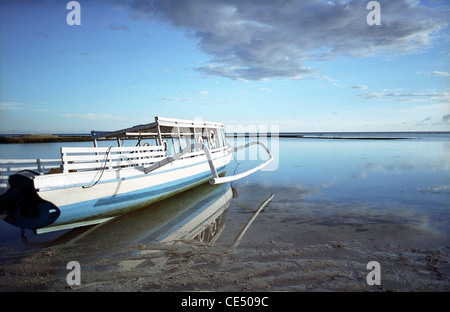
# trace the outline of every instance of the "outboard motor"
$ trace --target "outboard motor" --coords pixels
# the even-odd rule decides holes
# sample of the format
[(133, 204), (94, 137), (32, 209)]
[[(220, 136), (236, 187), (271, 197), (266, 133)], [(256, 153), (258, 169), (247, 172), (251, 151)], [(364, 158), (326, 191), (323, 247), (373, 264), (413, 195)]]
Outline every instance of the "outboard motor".
[(34, 230), (46, 226), (54, 222), (59, 217), (60, 213), (59, 208), (50, 202), (43, 200), (37, 193), (34, 187), (34, 177), (40, 174), (29, 170), (23, 170), (9, 177), (9, 183), (10, 187), (4, 195), (0, 196), (0, 214), (6, 214), (3, 220), (15, 226), (25, 229), (32, 229)]

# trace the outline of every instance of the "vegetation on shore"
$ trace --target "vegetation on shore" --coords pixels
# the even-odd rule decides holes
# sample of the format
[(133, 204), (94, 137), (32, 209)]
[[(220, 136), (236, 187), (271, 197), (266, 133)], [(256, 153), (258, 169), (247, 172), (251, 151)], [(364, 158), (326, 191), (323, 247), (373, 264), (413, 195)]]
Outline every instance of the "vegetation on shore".
[(30, 134), (32, 135), (8, 136), (0, 136), (0, 144), (11, 143), (43, 143), (64, 142), (71, 142), (92, 141), (91, 137), (87, 136), (61, 136), (49, 134)]

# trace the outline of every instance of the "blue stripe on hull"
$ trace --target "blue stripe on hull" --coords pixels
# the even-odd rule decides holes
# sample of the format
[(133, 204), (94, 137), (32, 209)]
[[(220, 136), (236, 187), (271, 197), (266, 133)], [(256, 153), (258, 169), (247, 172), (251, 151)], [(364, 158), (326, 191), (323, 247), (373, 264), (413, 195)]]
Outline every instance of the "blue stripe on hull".
[[(115, 216), (133, 210), (143, 208), (155, 202), (176, 194), (198, 185), (206, 182), (212, 177), (209, 171), (161, 185), (160, 185), (114, 196), (92, 200), (79, 202), (74, 204), (59, 207), (61, 211), (60, 217), (53, 223), (48, 226), (50, 227), (66, 224)], [(218, 172), (222, 172), (226, 166), (219, 168)]]

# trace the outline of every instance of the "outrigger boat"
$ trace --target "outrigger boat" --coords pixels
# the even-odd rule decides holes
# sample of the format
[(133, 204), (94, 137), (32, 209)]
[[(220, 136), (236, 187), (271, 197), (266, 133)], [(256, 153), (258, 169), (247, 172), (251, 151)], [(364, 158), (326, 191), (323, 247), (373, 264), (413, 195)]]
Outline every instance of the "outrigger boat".
[[(207, 182), (213, 185), (237, 180), (258, 171), (271, 162), (273, 158), (265, 145), (259, 141), (251, 142), (232, 149), (227, 141), (223, 124), (214, 122), (174, 119), (155, 117), (155, 122), (115, 131), (91, 131), (94, 147), (61, 147), (61, 159), (13, 160), (0, 160), (1, 174), (8, 177), (8, 183), (4, 185), (6, 191), (0, 198), (0, 215), (4, 216), (4, 221), (23, 229), (32, 229), (36, 233), (41, 233), (101, 223), (128, 212), (145, 207), (151, 204)], [(225, 176), (225, 169), (232, 159), (233, 153), (252, 144), (260, 144), (270, 156), (268, 160), (250, 170), (237, 175)], [(100, 140), (115, 140), (118, 146), (98, 147)]]

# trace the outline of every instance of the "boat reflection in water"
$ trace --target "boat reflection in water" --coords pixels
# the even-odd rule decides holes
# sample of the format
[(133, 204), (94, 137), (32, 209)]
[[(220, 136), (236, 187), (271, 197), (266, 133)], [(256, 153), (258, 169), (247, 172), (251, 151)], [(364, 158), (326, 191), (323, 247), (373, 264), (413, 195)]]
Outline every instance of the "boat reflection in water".
[(63, 239), (66, 243), (115, 244), (134, 242), (143, 243), (168, 243), (178, 240), (197, 240), (203, 242), (214, 242), (224, 230), (227, 209), (233, 196), (233, 193), (229, 182), (215, 186), (205, 184), (142, 209), (116, 218), (86, 230), (75, 229), (64, 235)]

